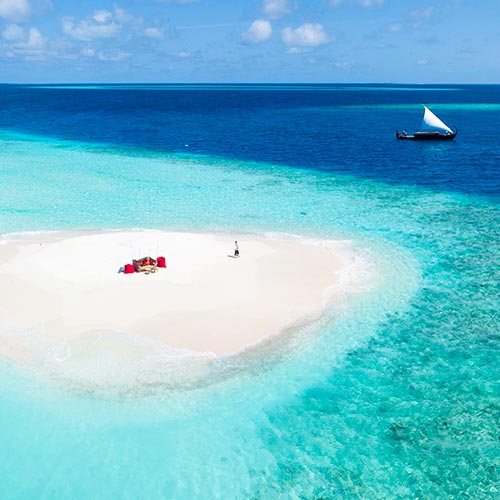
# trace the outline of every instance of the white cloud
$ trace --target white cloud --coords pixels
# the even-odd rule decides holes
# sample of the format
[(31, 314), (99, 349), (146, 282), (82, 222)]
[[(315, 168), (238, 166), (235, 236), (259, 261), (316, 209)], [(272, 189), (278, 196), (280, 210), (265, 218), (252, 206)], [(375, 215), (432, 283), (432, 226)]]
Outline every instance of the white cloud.
[(144, 34), (149, 38), (162, 39), (164, 35), (163, 31), (159, 28), (151, 27), (152, 28), (147, 28), (144, 30)]
[(108, 38), (112, 38), (117, 36), (120, 30), (120, 26), (110, 19), (104, 17), (102, 11), (95, 13), (93, 17), (86, 18), (77, 23), (74, 18), (68, 17), (63, 18), (62, 25), (64, 33), (69, 36), (78, 40), (87, 41), (91, 41), (97, 39)]
[(12, 45), (10, 48), (13, 53), (26, 56), (41, 56), (45, 49), (47, 41), (46, 39), (37, 28), (30, 28), (27, 38)]
[(112, 13), (106, 10), (99, 10), (101, 11), (96, 11), (92, 17), (97, 23), (102, 24), (106, 23), (110, 21), (112, 17)]
[[(92, 15), (78, 21), (71, 17), (67, 17), (63, 18), (62, 23), (63, 30), (65, 34), (75, 39), (85, 41), (90, 41), (98, 39), (115, 38), (125, 26), (135, 29), (141, 28), (144, 22), (142, 18), (135, 18), (126, 11), (115, 5), (114, 11), (102, 10), (95, 11)], [(152, 36), (151, 34), (143, 33), (147, 36)]]
[(281, 17), (285, 15), (291, 11), (290, 7), (288, 5), (288, 0), (264, 0), (263, 6), (263, 10), (264, 14), (271, 18), (277, 18)]
[(423, 58), (417, 61), (417, 65), (425, 65), (429, 64), (429, 62), (427, 58)]
[(130, 53), (125, 52), (121, 50), (103, 50), (98, 53), (98, 59), (102, 61), (110, 61), (117, 62), (122, 61), (130, 57)]
[(28, 0), (0, 0), (0, 17), (9, 21), (20, 21), (25, 19), (29, 16), (31, 9), (30, 5)]
[(17, 58), (27, 61), (39, 61), (51, 58), (64, 59), (76, 59), (79, 55), (79, 49), (71, 42), (66, 38), (59, 38), (51, 40), (43, 35), (38, 28), (34, 27), (27, 29), (17, 25), (8, 25), (2, 34), (3, 37), (6, 42), (3, 47), (3, 53), (4, 57)]
[(242, 34), (242, 38), (247, 42), (252, 43), (259, 43), (263, 42), (267, 40), (271, 37), (272, 33), (272, 28), (271, 24), (268, 20), (258, 19), (254, 21), (246, 32)]
[(25, 35), (24, 29), (20, 26), (15, 24), (13, 24), (6, 26), (6, 27), (2, 33), (2, 37), (6, 40), (9, 41), (14, 41), (23, 39)]
[(307, 23), (302, 25), (294, 30), (292, 28), (288, 27), (282, 30), (282, 40), (288, 45), (292, 45), (312, 47), (327, 43), (330, 39), (327, 34), (326, 34), (322, 25), (317, 23), (315, 24)]
[(334, 7), (336, 7), (340, 6), (343, 2), (343, 0), (330, 0), (330, 4)]

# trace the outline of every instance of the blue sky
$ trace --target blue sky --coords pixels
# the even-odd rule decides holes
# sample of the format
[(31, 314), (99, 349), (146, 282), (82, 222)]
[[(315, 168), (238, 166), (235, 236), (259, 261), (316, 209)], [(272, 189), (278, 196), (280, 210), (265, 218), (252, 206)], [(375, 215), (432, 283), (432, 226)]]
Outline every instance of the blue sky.
[(500, 0), (446, 0), (434, 1), (402, 0), (113, 0), (0, 0), (0, 82), (327, 82), (500, 83)]

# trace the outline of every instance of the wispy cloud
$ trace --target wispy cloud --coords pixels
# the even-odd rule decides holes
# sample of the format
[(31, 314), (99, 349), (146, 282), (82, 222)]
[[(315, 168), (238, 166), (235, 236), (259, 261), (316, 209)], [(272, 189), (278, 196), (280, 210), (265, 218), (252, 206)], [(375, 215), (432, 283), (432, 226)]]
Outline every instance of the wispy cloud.
[(164, 33), (162, 29), (155, 27), (149, 27), (144, 30), (144, 33), (147, 37), (157, 39), (161, 39), (164, 37)]
[(125, 27), (138, 31), (146, 36), (151, 36), (152, 32), (147, 33), (141, 30), (145, 21), (140, 17), (135, 17), (125, 10), (115, 5), (113, 11), (105, 10), (100, 10), (96, 11), (91, 15), (80, 20), (76, 20), (72, 17), (65, 17), (62, 21), (62, 27), (65, 34), (74, 39), (84, 41), (91, 41), (99, 39), (116, 38)]
[(416, 29), (420, 27), (423, 23), (433, 18), (436, 12), (435, 7), (426, 7), (428, 8), (414, 10), (410, 12), (410, 16), (412, 20), (410, 23), (412, 27)]
[(398, 33), (404, 30), (404, 24), (402, 23), (390, 23), (387, 28), (389, 32), (394, 33)]
[(92, 17), (92, 19), (96, 22), (100, 24), (105, 24), (112, 20), (112, 16), (113, 16), (111, 12), (104, 10), (99, 10), (101, 11), (96, 11)]
[(314, 47), (329, 42), (330, 38), (326, 33), (322, 25), (318, 23), (313, 24), (311, 23), (306, 23), (295, 29), (288, 27), (282, 30), (282, 40), (288, 45), (308, 47)]
[(358, 3), (364, 7), (368, 7), (379, 6), (383, 5), (385, 2), (385, 0), (358, 0)]
[(242, 39), (247, 42), (256, 44), (257, 43), (261, 43), (267, 40), (271, 37), (272, 33), (272, 27), (271, 23), (267, 20), (261, 19), (256, 19), (251, 25), (242, 35)]
[(99, 11), (94, 13), (94, 15), (77, 22), (73, 17), (65, 17), (62, 21), (62, 27), (65, 34), (77, 40), (88, 41), (105, 38), (112, 38), (117, 37), (121, 27), (114, 21), (111, 12), (107, 11)]
[(96, 53), (96, 51), (94, 47), (90, 46), (86, 46), (81, 50), (81, 54), (86, 57), (93, 57)]
[(121, 50), (108, 49), (110, 50), (103, 50), (98, 53), (98, 59), (102, 61), (120, 62), (128, 58), (131, 54)]
[(38, 28), (32, 26), (29, 30), (25, 38), (16, 42), (10, 46), (10, 49), (14, 54), (24, 56), (28, 56), (32, 57), (35, 56), (39, 57), (43, 55), (47, 44), (47, 39), (41, 33)]
[(82, 55), (81, 49), (65, 37), (51, 39), (43, 34), (37, 27), (32, 27), (28, 28), (15, 24), (10, 24), (2, 31), (2, 37), (5, 42), (0, 48), (0, 55), (9, 58), (15, 58), (26, 61), (47, 61), (53, 59), (76, 59)]
[(340, 69), (349, 69), (356, 65), (357, 64), (353, 61), (339, 61), (335, 63), (335, 66)]
[[(351, 0), (351, 2), (354, 2), (364, 7), (371, 8), (369, 7), (379, 6), (383, 5), (385, 2), (385, 0)], [(338, 7), (343, 4), (346, 3), (346, 0), (330, 0), (330, 5), (333, 7)]]
[(262, 9), (263, 9), (264, 14), (270, 18), (275, 19), (283, 16), (287, 14), (292, 10), (288, 3), (288, 0), (264, 0)]
[(286, 52), (289, 54), (302, 54), (309, 51), (310, 50), (302, 47), (298, 47), (294, 46), (295, 47), (290, 47)]
[(12, 21), (16, 22), (26, 20), (29, 16), (31, 12), (31, 7), (28, 0), (0, 0), (0, 17), (8, 21)]
[(430, 21), (435, 17), (437, 12), (435, 8), (431, 6), (421, 9), (415, 9), (409, 12), (409, 13), (405, 21), (397, 22), (392, 23), (387, 26), (387, 31), (391, 33), (399, 33), (408, 30), (417, 30), (421, 28), (424, 24)]
[(2, 33), (2, 36), (5, 40), (10, 41), (20, 40), (25, 37), (25, 33), (24, 29), (20, 26), (16, 24), (11, 24), (6, 26)]

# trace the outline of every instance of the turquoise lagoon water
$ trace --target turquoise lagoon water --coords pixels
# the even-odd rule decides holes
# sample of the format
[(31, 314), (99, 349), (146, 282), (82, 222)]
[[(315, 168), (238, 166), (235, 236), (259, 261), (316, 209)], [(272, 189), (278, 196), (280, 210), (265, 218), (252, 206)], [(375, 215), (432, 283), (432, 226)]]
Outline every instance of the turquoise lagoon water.
[(494, 200), (310, 171), (203, 156), (170, 155), (142, 150), (92, 145), (3, 132), (0, 138), (2, 146), (1, 232), (72, 228), (150, 227), (189, 230), (248, 231), (278, 231), (320, 237), (352, 239), (371, 254), (379, 279), (375, 288), (358, 296), (344, 309), (323, 322), (308, 341), (239, 368), (230, 378), (187, 391), (159, 385), (150, 391), (124, 394), (97, 394), (90, 388), (67, 388), (46, 376), (3, 362), (0, 366), (0, 432), (2, 436), (1, 498), (455, 498), (468, 495), (474, 498), (495, 498), (499, 486), (498, 288), (500, 216)]
[[(500, 211), (499, 157), (496, 136), (500, 88), (484, 86), (418, 87), (307, 86), (201, 88), (133, 86), (63, 88), (0, 87), (0, 235), (23, 231), (147, 227), (180, 230), (221, 231), (235, 236), (255, 232), (291, 233), (308, 237), (348, 239), (373, 264), (367, 287), (343, 299), (320, 322), (253, 353), (216, 362), (204, 384), (179, 387), (170, 379), (187, 367), (177, 360), (170, 372), (142, 364), (130, 366), (131, 376), (140, 367), (143, 383), (103, 390), (97, 385), (72, 385), (60, 377), (52, 351), (39, 341), (43, 331), (18, 332), (20, 339), (37, 347), (39, 363), (30, 369), (0, 361), (0, 498), (17, 499), (139, 499), (276, 499), (497, 498), (500, 493), (500, 385), (499, 381)], [(452, 144), (410, 144), (394, 141), (394, 129), (419, 125), (421, 99), (434, 104), (444, 121), (457, 125), (461, 133)], [(91, 368), (105, 381), (108, 366), (97, 355)]]

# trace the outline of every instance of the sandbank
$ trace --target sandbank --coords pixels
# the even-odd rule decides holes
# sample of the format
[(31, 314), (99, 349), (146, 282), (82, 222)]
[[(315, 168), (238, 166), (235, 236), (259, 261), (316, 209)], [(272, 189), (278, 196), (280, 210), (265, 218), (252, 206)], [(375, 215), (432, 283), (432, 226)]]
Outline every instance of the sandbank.
[[(96, 343), (100, 337), (95, 332), (114, 332), (114, 350), (121, 335), (145, 339), (179, 350), (223, 356), (239, 352), (277, 334), (297, 322), (316, 316), (343, 291), (343, 283), (354, 277), (353, 254), (349, 241), (309, 240), (297, 237), (168, 232), (153, 230), (21, 233), (3, 236), (0, 247), (0, 333), (3, 337), (0, 355), (28, 363), (33, 361), (34, 352), (19, 332), (31, 331), (33, 336), (43, 337), (44, 346), (64, 357), (71, 356), (71, 347), (90, 339)], [(150, 275), (120, 273), (119, 269), (131, 259), (146, 256), (165, 256), (168, 267)], [(234, 238), (239, 240), (241, 257), (233, 258)]]

